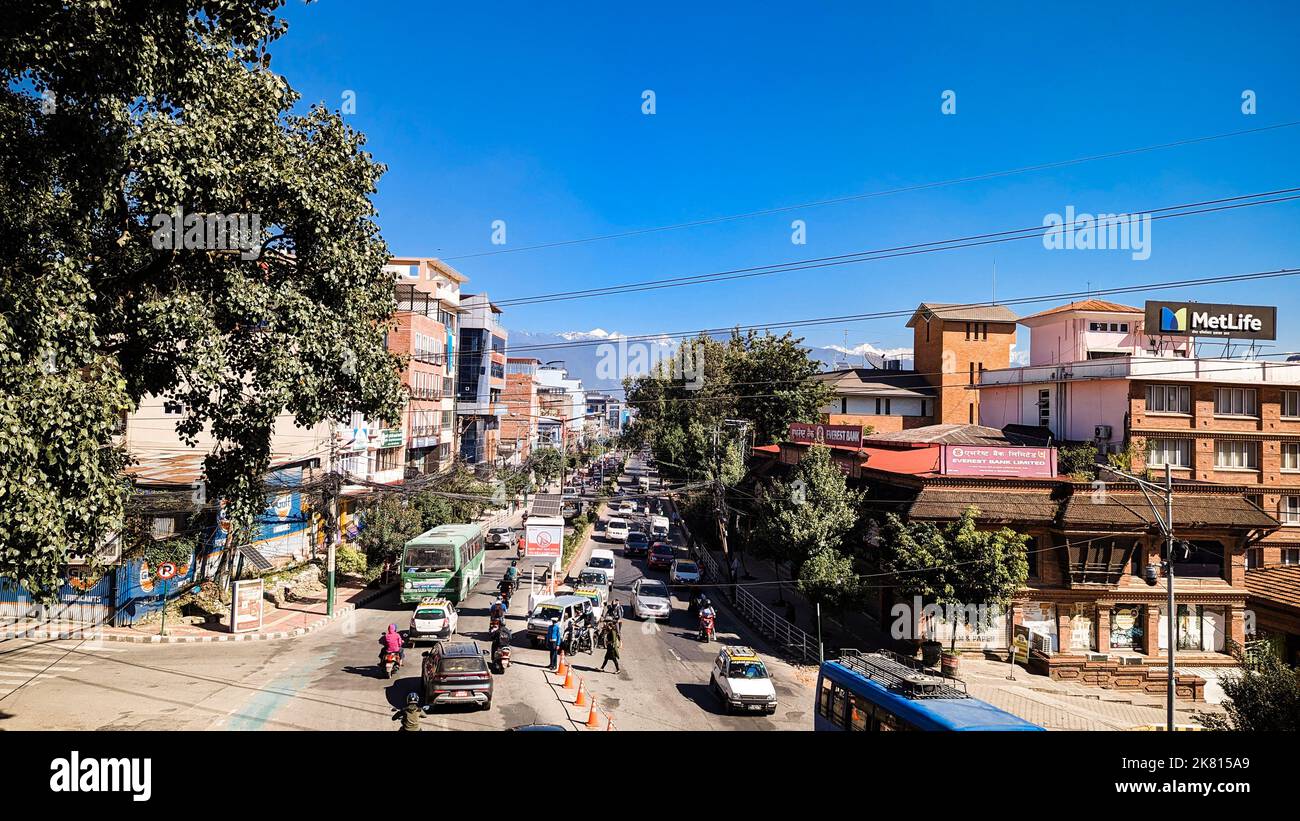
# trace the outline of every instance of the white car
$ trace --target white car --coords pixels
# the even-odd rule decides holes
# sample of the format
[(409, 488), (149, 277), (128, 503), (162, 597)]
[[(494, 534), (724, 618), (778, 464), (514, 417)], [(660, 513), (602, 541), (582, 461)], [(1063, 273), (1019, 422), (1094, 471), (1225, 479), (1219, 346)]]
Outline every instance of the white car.
[(624, 542), (628, 536), (629, 526), (626, 520), (618, 518), (611, 518), (607, 521), (604, 533), (604, 541)]
[(672, 611), (669, 589), (663, 582), (655, 579), (641, 578), (636, 581), (632, 588), (632, 606), (633, 614), (636, 618), (644, 620), (651, 619), (669, 619)]
[(587, 563), (587, 567), (597, 568), (607, 570), (612, 578), (615, 568), (615, 557), (612, 550), (606, 549), (594, 548), (591, 552), (590, 557)]
[(436, 640), (447, 639), (456, 632), (458, 625), (458, 612), (448, 599), (439, 597), (424, 597), (416, 606), (409, 625), (408, 641), (413, 647), (418, 640)]
[(699, 565), (691, 559), (675, 559), (670, 568), (670, 581), (674, 584), (698, 584), (701, 580), (701, 573)]
[(721, 701), (726, 712), (762, 713), (769, 715), (774, 714), (777, 708), (777, 697), (775, 689), (764, 663), (752, 649), (744, 646), (728, 646), (721, 649), (713, 666), (710, 679), (710, 688)]

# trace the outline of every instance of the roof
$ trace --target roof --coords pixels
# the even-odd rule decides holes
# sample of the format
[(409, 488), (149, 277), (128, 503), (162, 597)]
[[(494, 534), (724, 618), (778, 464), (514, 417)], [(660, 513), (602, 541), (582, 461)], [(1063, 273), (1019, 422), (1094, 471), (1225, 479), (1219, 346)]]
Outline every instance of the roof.
[(896, 370), (865, 368), (850, 368), (816, 374), (811, 379), (830, 384), (836, 395), (843, 396), (861, 395), (868, 396), (909, 397), (927, 398), (934, 396), (934, 389), (915, 370)]
[(1143, 309), (1118, 303), (1095, 299), (1087, 299), (1072, 302), (1043, 311), (1021, 318), (1022, 323), (1028, 320), (1064, 313), (1073, 312), (1117, 313), (1144, 315)]
[(1005, 306), (999, 305), (922, 302), (907, 323), (906, 327), (914, 327), (920, 318), (934, 317), (949, 321), (975, 321), (1015, 323), (1018, 319), (1017, 315)]
[(860, 465), (869, 469), (895, 473), (914, 474), (936, 473), (939, 469), (940, 449), (931, 447), (902, 449), (886, 448), (874, 448), (867, 446), (858, 451), (867, 457)]
[(879, 443), (951, 444), (966, 445), (1002, 445), (1019, 444), (1019, 442), (1010, 438), (997, 428), (978, 425), (950, 423), (931, 425), (888, 433), (873, 434), (864, 438), (864, 444), (869, 445)]
[[(1068, 528), (1085, 530), (1095, 526), (1102, 529), (1126, 528), (1144, 530), (1156, 526), (1157, 522), (1147, 498), (1139, 491), (1112, 490), (1103, 493), (1075, 492), (1066, 503), (1062, 516), (1063, 525)], [(1174, 528), (1203, 528), (1208, 527), (1241, 530), (1263, 528), (1276, 529), (1280, 522), (1239, 494), (1223, 493), (1180, 493), (1175, 489), (1173, 505)]]
[(391, 257), (386, 264), (399, 266), (406, 265), (419, 265), (424, 264), (457, 283), (467, 282), (468, 278), (451, 266), (437, 258), (427, 257)]
[(1251, 596), (1267, 600), (1270, 604), (1300, 610), (1300, 565), (1286, 566), (1247, 570), (1245, 574), (1245, 585)]
[(978, 509), (977, 522), (1008, 522), (1050, 524), (1056, 519), (1060, 502), (1052, 498), (1051, 489), (992, 489), (985, 491), (968, 487), (923, 487), (908, 511), (909, 517), (924, 519), (957, 519), (972, 505)]
[(747, 646), (731, 645), (723, 648), (721, 652), (727, 655), (734, 660), (759, 660), (758, 654), (751, 648)]
[(444, 657), (481, 656), (481, 651), (475, 642), (471, 641), (459, 641), (455, 642), (443, 642), (441, 653)]

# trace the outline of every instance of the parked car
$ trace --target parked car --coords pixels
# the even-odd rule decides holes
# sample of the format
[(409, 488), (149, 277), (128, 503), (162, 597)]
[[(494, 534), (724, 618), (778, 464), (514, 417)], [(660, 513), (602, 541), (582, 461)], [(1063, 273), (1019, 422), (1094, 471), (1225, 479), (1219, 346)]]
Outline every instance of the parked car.
[(635, 556), (644, 556), (650, 548), (650, 542), (648, 537), (645, 533), (638, 531), (629, 531), (624, 541), (624, 556), (628, 557)]
[(527, 629), (530, 641), (534, 647), (542, 647), (546, 645), (546, 637), (550, 627), (552, 618), (558, 618), (562, 635), (568, 635), (569, 626), (575, 618), (584, 618), (592, 608), (591, 600), (586, 597), (578, 595), (564, 595), (548, 599), (537, 604), (528, 618)]
[(764, 663), (751, 648), (733, 645), (721, 648), (710, 675), (710, 688), (721, 701), (726, 712), (738, 711), (774, 714), (777, 708), (777, 694)]
[(422, 684), (425, 704), (432, 707), (447, 704), (476, 704), (486, 709), (490, 709), (493, 692), (493, 679), (488, 665), (487, 650), (481, 650), (475, 642), (469, 641), (438, 642), (433, 649), (423, 653)]
[(686, 559), (676, 559), (671, 563), (670, 572), (670, 581), (675, 584), (698, 584), (701, 579), (701, 573), (699, 565), (694, 561)]
[(668, 587), (663, 582), (653, 579), (641, 578), (636, 581), (632, 588), (632, 605), (633, 615), (639, 619), (669, 619), (672, 610)]
[(417, 641), (446, 639), (456, 632), (458, 625), (458, 612), (448, 599), (440, 597), (424, 597), (416, 606), (410, 624), (408, 634), (408, 641), (413, 647)]
[(656, 542), (651, 546), (647, 555), (646, 564), (649, 568), (667, 569), (671, 567), (675, 559), (676, 555), (675, 551), (672, 545), (662, 542)]
[(493, 527), (488, 529), (485, 541), (487, 544), (502, 547), (509, 547), (514, 541), (514, 532), (512, 528), (506, 527)]

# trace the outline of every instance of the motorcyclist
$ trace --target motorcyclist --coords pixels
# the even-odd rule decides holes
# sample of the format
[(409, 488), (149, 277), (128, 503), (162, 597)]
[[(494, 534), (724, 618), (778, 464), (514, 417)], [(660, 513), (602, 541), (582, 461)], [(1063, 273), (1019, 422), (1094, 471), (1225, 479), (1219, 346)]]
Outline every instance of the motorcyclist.
[(503, 622), (492, 635), (492, 650), (494, 654), (498, 650), (502, 647), (509, 646), (511, 641), (512, 635), (511, 631)]
[(700, 632), (701, 636), (705, 636), (705, 631), (715, 623), (716, 614), (707, 597), (702, 599), (699, 615)]
[(413, 692), (407, 695), (405, 709), (395, 712), (392, 721), (401, 720), (400, 732), (421, 731), (420, 720), (423, 712), (420, 703), (420, 697), (418, 693)]
[(502, 623), (504, 623), (504, 619), (506, 611), (506, 605), (504, 599), (499, 599), (492, 604), (489, 612), (490, 618)]
[(402, 637), (395, 624), (389, 624), (386, 632), (380, 639), (382, 646), (380, 657), (382, 663), (384, 654), (392, 652), (399, 653), (399, 663), (404, 660), (404, 650)]
[(517, 583), (519, 572), (517, 565), (517, 560), (512, 560), (510, 565), (506, 572), (505, 577), (513, 586)]
[(498, 586), (498, 592), (504, 605), (508, 610), (510, 597), (513, 590), (513, 586), (510, 579), (507, 577), (501, 580)]

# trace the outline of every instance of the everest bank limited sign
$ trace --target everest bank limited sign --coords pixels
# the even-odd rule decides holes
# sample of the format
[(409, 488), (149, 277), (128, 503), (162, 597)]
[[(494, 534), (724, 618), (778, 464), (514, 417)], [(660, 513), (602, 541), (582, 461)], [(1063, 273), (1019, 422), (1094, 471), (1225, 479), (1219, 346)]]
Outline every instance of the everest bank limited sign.
[(1055, 448), (1043, 447), (941, 445), (941, 474), (946, 475), (999, 476), (1023, 478), (1054, 478), (1056, 474), (1057, 454)]
[(863, 445), (863, 426), (792, 423), (789, 428), (789, 442), (804, 444), (823, 444), (828, 446), (858, 448)]

